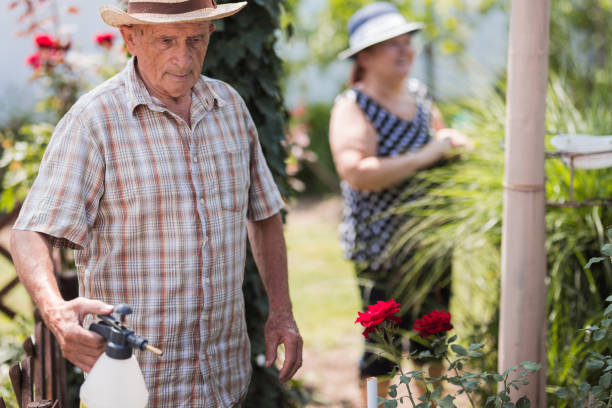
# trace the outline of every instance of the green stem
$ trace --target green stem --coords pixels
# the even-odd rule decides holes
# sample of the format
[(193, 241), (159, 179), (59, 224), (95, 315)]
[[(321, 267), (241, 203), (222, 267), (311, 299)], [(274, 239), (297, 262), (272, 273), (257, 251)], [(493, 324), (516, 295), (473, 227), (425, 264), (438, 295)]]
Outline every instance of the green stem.
[[(393, 345), (393, 334), (389, 331), (385, 331), (386, 337), (391, 337), (384, 339), (390, 347), (391, 352), (394, 357), (395, 362), (402, 376), (407, 377), (404, 372), (402, 368), (401, 361), (401, 350), (398, 355), (396, 348)], [(408, 396), (413, 408), (417, 405), (414, 400), (413, 395), (411, 391), (408, 383), (405, 384), (408, 392)]]
[[(459, 374), (456, 364), (453, 369), (454, 369), (455, 375), (460, 378), (461, 385), (461, 389), (464, 391), (468, 398), (470, 402), (472, 407), (475, 408), (475, 405), (470, 394), (463, 384), (464, 380)], [(450, 360), (446, 354), (445, 358), (449, 365), (449, 366), (452, 364)]]

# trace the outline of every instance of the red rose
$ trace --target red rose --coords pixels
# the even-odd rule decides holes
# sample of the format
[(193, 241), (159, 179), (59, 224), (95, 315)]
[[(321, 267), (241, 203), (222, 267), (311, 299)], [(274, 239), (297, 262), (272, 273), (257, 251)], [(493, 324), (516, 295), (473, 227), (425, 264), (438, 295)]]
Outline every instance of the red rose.
[(34, 68), (34, 69), (38, 69), (41, 65), (41, 60), (40, 55), (38, 52), (30, 55), (26, 60), (26, 64)]
[(428, 314), (424, 315), (421, 319), (417, 319), (414, 325), (413, 329), (419, 333), (420, 337), (425, 338), (437, 333), (446, 332), (452, 329), (453, 327), (450, 323), (451, 314), (443, 310), (441, 311), (435, 310)]
[(111, 32), (103, 32), (95, 35), (95, 42), (99, 45), (104, 47), (108, 47), (112, 46), (115, 36), (115, 34)]
[(35, 37), (35, 41), (36, 45), (40, 48), (56, 48), (57, 43), (55, 39), (49, 35), (45, 34), (40, 34)]
[(397, 323), (401, 322), (401, 318), (393, 315), (400, 311), (400, 305), (393, 300), (387, 301), (379, 301), (374, 305), (369, 305), (366, 313), (358, 312), (358, 317), (354, 323), (359, 323), (366, 328), (362, 333), (365, 338), (369, 338), (369, 334), (375, 331), (379, 325), (386, 321), (393, 323)]

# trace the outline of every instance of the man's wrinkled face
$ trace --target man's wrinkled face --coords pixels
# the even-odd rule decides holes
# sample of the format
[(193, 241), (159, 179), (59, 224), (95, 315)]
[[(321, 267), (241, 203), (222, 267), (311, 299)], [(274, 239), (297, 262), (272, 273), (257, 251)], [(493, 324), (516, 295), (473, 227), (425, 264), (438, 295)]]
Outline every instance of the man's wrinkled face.
[(174, 99), (190, 95), (190, 91), (197, 81), (200, 75), (209, 42), (210, 35), (215, 29), (214, 23), (206, 22), (145, 25), (136, 25), (129, 27), (122, 27), (121, 31), (130, 53), (137, 57), (137, 68), (147, 87), (158, 97)]

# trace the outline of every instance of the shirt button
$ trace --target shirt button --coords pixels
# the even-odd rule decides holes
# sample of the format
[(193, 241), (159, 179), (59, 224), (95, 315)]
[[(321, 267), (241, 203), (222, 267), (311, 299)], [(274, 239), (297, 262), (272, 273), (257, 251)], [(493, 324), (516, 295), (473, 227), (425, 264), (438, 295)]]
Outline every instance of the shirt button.
[(206, 285), (210, 285), (210, 278), (206, 277), (204, 280), (204, 282)]
[(200, 204), (204, 205), (205, 201), (204, 198), (200, 198), (199, 200)]
[(193, 158), (193, 162), (196, 163), (198, 163), (198, 159), (195, 155)]

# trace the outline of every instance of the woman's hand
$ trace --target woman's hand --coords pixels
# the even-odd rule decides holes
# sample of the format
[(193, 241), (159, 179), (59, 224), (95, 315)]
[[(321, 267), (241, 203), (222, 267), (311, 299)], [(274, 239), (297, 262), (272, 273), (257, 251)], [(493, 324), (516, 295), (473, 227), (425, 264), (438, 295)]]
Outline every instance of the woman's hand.
[(456, 149), (460, 149), (469, 152), (473, 151), (474, 144), (472, 140), (459, 130), (451, 128), (442, 128), (435, 133), (435, 139), (441, 141), (445, 141), (449, 143), (451, 148)]

